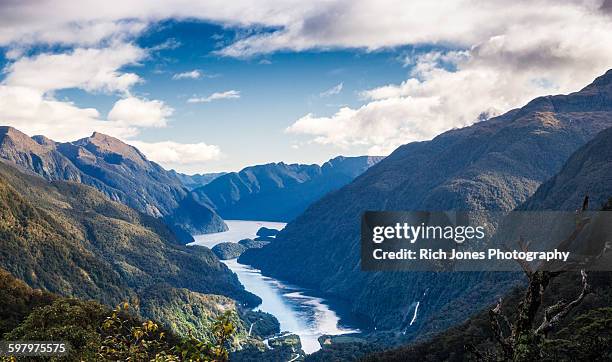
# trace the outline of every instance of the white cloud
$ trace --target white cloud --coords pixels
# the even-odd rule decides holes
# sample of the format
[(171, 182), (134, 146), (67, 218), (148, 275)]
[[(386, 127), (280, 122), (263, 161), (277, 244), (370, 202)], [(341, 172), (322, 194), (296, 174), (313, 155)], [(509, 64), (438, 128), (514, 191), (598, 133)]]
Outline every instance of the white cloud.
[[(469, 47), (496, 35), (502, 34), (515, 27), (525, 30), (546, 28), (550, 24), (567, 24), (606, 20), (607, 15), (599, 9), (603, 0), (570, 1), (560, 2), (551, 0), (506, 2), (501, 0), (484, 2), (465, 0), (449, 0), (442, 2), (389, 0), (373, 1), (320, 1), (296, 6), (293, 10), (286, 13), (286, 18), (264, 17), (260, 23), (276, 26), (278, 30), (255, 33), (238, 40), (220, 51), (223, 56), (246, 57), (278, 51), (302, 51), (310, 49), (359, 48), (373, 50), (411, 44), (451, 44), (462, 47)], [(526, 31), (523, 36), (528, 39), (530, 32)]]
[(222, 155), (220, 148), (215, 145), (209, 145), (205, 143), (194, 143), (192, 144), (169, 141), (155, 142), (129, 141), (130, 144), (136, 147), (146, 155), (148, 159), (152, 160), (159, 163), (164, 167), (174, 169), (185, 172), (193, 172), (205, 170), (205, 164), (209, 161), (219, 159)]
[[(174, 38), (146, 50), (131, 43), (149, 24), (157, 20), (142, 13), (147, 4), (134, 4), (133, 12), (114, 12), (108, 4), (95, 9), (96, 4), (80, 9), (74, 3), (61, 1), (49, 2), (42, 1), (33, 6), (18, 1), (0, 12), (0, 45), (5, 46), (5, 54), (10, 61), (3, 70), (4, 78), (0, 84), (0, 122), (17, 128), (30, 135), (43, 134), (58, 141), (70, 141), (90, 135), (94, 130), (111, 135), (138, 146), (152, 159), (167, 165), (177, 165), (182, 168), (197, 167), (201, 170), (202, 162), (218, 158), (220, 154), (219, 147), (203, 143), (185, 144), (170, 141), (153, 143), (134, 140), (144, 128), (165, 127), (174, 110), (161, 101), (138, 98), (131, 94), (131, 88), (142, 80), (137, 74), (123, 70), (126, 66), (137, 65), (155, 51), (177, 48), (180, 44)], [(113, 106), (105, 119), (95, 108), (81, 108), (69, 101), (55, 99), (55, 90), (77, 88), (92, 93), (112, 93), (122, 96)], [(60, 50), (37, 52), (28, 50), (38, 44), (61, 45)], [(185, 75), (193, 77), (207, 76), (198, 71)]]
[(171, 50), (176, 49), (182, 46), (181, 42), (174, 38), (169, 38), (162, 43), (149, 48), (147, 48), (151, 51)]
[(108, 120), (121, 125), (144, 128), (147, 127), (165, 127), (167, 124), (167, 118), (173, 114), (173, 109), (162, 102), (158, 100), (146, 100), (133, 97), (129, 97), (117, 101), (109, 112), (108, 116)]
[(444, 120), (439, 117), (430, 117), (426, 119), (420, 118), (428, 112), (434, 113), (435, 108), (440, 106), (440, 100), (434, 97), (426, 98), (397, 97), (374, 101), (356, 109), (343, 107), (330, 117), (317, 117), (309, 114), (297, 120), (294, 124), (287, 128), (287, 132), (311, 135), (315, 136), (314, 141), (323, 144), (330, 144), (345, 148), (353, 146), (366, 146), (370, 147), (368, 154), (387, 154), (398, 146), (412, 140), (428, 138), (446, 129)]
[[(5, 67), (4, 71), (6, 75), (0, 84), (0, 119), (3, 124), (11, 125), (29, 134), (43, 134), (59, 141), (67, 141), (86, 136), (95, 130), (125, 139), (136, 136), (143, 127), (164, 127), (173, 110), (160, 101), (140, 99), (130, 95), (130, 88), (142, 80), (135, 74), (121, 71), (123, 66), (136, 64), (147, 56), (146, 51), (134, 45), (125, 43), (113, 43), (104, 48), (79, 48), (63, 53), (42, 53), (34, 56), (19, 58)], [(69, 101), (55, 99), (55, 90), (78, 88), (90, 92), (116, 93), (124, 97), (115, 103), (106, 120), (93, 108), (81, 108)]]
[(72, 0), (11, 1), (10, 6), (4, 3), (0, 16), (0, 45), (48, 43), (84, 46), (89, 46), (113, 39), (139, 34), (150, 24), (167, 19), (197, 19), (221, 23), (232, 26), (271, 25), (281, 25), (286, 24), (299, 17), (302, 12), (308, 9), (315, 9), (319, 4), (303, 4), (299, 1), (251, 0), (236, 2), (204, 1), (188, 0), (179, 2), (171, 0), (159, 0), (154, 3), (144, 0), (123, 1), (113, 0), (98, 2), (79, 3)]
[(10, 125), (30, 135), (42, 134), (58, 141), (69, 141), (87, 136), (94, 131), (99, 131), (123, 139), (129, 139), (138, 135), (143, 128), (158, 127), (164, 127), (173, 110), (162, 102), (157, 100), (149, 100), (130, 97), (117, 100), (105, 120), (95, 108), (80, 108), (70, 102), (64, 101), (59, 101), (32, 88), (0, 85), (0, 117), (2, 125)]
[(120, 71), (121, 67), (128, 65), (135, 64), (146, 56), (146, 52), (142, 49), (130, 44), (115, 44), (106, 48), (78, 48), (66, 53), (45, 53), (30, 57), (23, 57), (8, 65), (4, 70), (7, 75), (2, 83), (8, 86), (27, 87), (45, 92), (61, 89), (78, 88), (91, 92), (120, 92), (127, 93), (130, 87), (141, 81), (140, 77), (133, 73), (127, 73)]
[[(516, 23), (509, 24), (499, 32), (460, 51), (434, 51), (424, 54), (406, 56), (406, 63), (411, 69), (408, 78), (399, 84), (390, 84), (363, 91), (361, 95), (365, 102), (362, 106), (354, 108), (343, 107), (330, 116), (322, 117), (308, 114), (297, 120), (287, 129), (288, 133), (309, 135), (314, 142), (342, 147), (365, 146), (370, 154), (387, 154), (398, 146), (413, 141), (429, 139), (448, 129), (465, 126), (477, 121), (522, 105), (540, 95), (572, 92), (580, 89), (612, 66), (612, 42), (608, 41), (612, 30), (612, 22), (598, 14), (569, 9), (572, 4), (546, 8), (545, 16), (534, 17), (531, 24), (524, 17)], [(507, 11), (518, 11), (512, 7)], [(530, 8), (524, 4), (520, 8)]]
[[(29, 46), (41, 43), (84, 46), (96, 46), (105, 41), (117, 41), (131, 38), (143, 32), (149, 24), (145, 18), (141, 20), (124, 20), (129, 17), (113, 18), (105, 18), (99, 14), (95, 16), (82, 17), (72, 9), (62, 13), (58, 10), (63, 4), (48, 2), (40, 2), (34, 6), (27, 1), (16, 3), (9, 8), (4, 8), (0, 18), (0, 44), (11, 46)], [(48, 16), (52, 12), (54, 16)], [(54, 5), (58, 6), (53, 9)]]
[(55, 100), (49, 97), (45, 97), (41, 92), (30, 88), (22, 87), (16, 87), (0, 85), (0, 117), (3, 125), (10, 125), (30, 135), (42, 134), (58, 141), (68, 141), (87, 136), (91, 134), (94, 129), (101, 132), (123, 137), (133, 136), (138, 132), (135, 128), (103, 120), (97, 110), (93, 108), (80, 108), (69, 102)]
[(246, 56), (282, 50), (295, 50), (356, 47), (371, 50), (408, 44), (450, 44), (469, 47), (496, 35), (503, 34), (513, 27), (541, 29), (550, 24), (571, 24), (605, 20), (603, 0), (568, 1), (564, 2), (549, 0), (507, 2), (503, 0), (482, 1), (464, 0), (447, 0), (443, 2), (390, 0), (358, 0), (354, 1), (338, 0), (289, 1), (283, 0), (250, 0), (232, 2), (184, 0), (180, 2), (169, 0), (161, 0), (154, 3), (145, 0), (125, 1), (112, 0), (80, 5), (70, 0), (44, 0), (35, 2), (27, 1), (13, 1), (0, 12), (0, 45), (35, 43), (39, 42), (84, 45), (98, 44), (100, 41), (139, 34), (150, 24), (168, 18), (205, 20), (235, 27), (256, 29), (223, 49), (220, 53), (231, 56)]
[[(225, 56), (246, 57), (284, 50), (299, 51), (313, 49), (358, 48), (369, 51), (405, 45), (431, 45), (461, 50), (432, 52), (424, 56), (406, 58), (413, 70), (402, 83), (383, 85), (363, 92), (364, 104), (355, 108), (342, 107), (326, 118), (307, 114), (289, 127), (288, 132), (310, 135), (314, 141), (348, 147), (362, 144), (375, 154), (413, 140), (429, 138), (443, 130), (471, 123), (482, 114), (491, 114), (518, 106), (537, 95), (576, 90), (612, 65), (612, 24), (609, 4), (601, 0), (565, 1), (544, 0), (507, 2), (501, 1), (448, 0), (444, 2), (391, 0), (319, 1), (244, 0), (239, 2), (197, 1), (193, 0), (148, 2), (143, 0), (88, 3), (82, 6), (70, 0), (44, 0), (34, 2), (13, 1), (0, 12), (0, 42), (13, 62), (5, 70), (6, 77), (0, 86), (10, 100), (18, 94), (26, 96), (9, 102), (0, 99), (0, 119), (30, 127), (48, 125), (48, 133), (56, 132), (53, 127), (70, 132), (101, 124), (120, 134), (136, 134), (139, 128), (101, 119), (95, 109), (82, 109), (69, 102), (60, 102), (52, 97), (53, 90), (75, 87), (91, 92), (115, 92), (129, 98), (130, 87), (141, 80), (136, 74), (122, 71), (123, 66), (137, 63), (148, 52), (128, 43), (151, 25), (163, 19), (198, 19), (247, 30), (217, 53)], [(26, 56), (28, 48), (37, 44), (75, 45), (75, 49), (63, 53)], [(191, 98), (189, 102), (209, 102), (217, 99), (240, 98), (239, 91), (229, 91)], [(20, 110), (16, 105), (31, 106)]]
[(328, 97), (330, 96), (339, 94), (342, 91), (343, 87), (343, 83), (340, 83), (320, 93), (320, 97)]
[[(368, 101), (359, 108), (343, 107), (331, 116), (319, 118), (309, 113), (296, 121), (286, 129), (288, 133), (311, 135), (316, 143), (336, 145), (345, 148), (353, 146), (368, 146), (370, 154), (387, 154), (400, 145), (414, 141), (429, 139), (448, 129), (466, 126), (483, 118), (487, 118), (519, 106), (540, 95), (554, 93), (565, 93), (577, 90), (589, 83), (595, 75), (602, 74), (612, 62), (612, 51), (607, 59), (589, 55), (592, 44), (586, 44), (579, 51), (580, 56), (574, 55), (559, 58), (553, 64), (546, 61), (529, 63), (517, 61), (516, 57), (522, 57), (528, 49), (523, 48), (518, 54), (507, 49), (507, 44), (502, 44), (506, 39), (495, 38), (467, 52), (431, 52), (420, 56), (413, 60), (413, 70), (410, 77), (402, 83), (383, 86), (362, 92), (362, 97)], [(455, 70), (449, 70), (441, 65), (450, 63)], [(504, 58), (498, 57), (498, 50), (506, 54)], [(535, 42), (533, 51), (538, 49)], [(491, 47), (498, 48), (491, 52)]]
[(201, 78), (203, 74), (198, 70), (193, 70), (191, 71), (174, 74), (172, 77), (173, 80), (190, 79), (197, 79)]
[(208, 103), (216, 100), (231, 99), (236, 99), (241, 98), (240, 91), (232, 90), (221, 92), (216, 92), (206, 97), (192, 97), (187, 100), (188, 103)]
[(69, 102), (55, 100), (31, 88), (0, 85), (0, 117), (3, 125), (10, 125), (29, 135), (44, 135), (57, 141), (66, 142), (89, 136), (94, 130), (117, 137), (139, 148), (148, 158), (157, 162), (168, 168), (172, 168), (185, 172), (200, 172), (206, 169), (206, 162), (217, 159), (222, 155), (219, 147), (203, 143), (185, 144), (170, 141), (150, 143), (131, 139), (139, 134), (141, 127), (160, 127), (166, 125), (166, 117), (171, 116), (172, 110), (161, 102), (129, 98), (118, 100), (105, 121), (95, 108), (80, 108)]

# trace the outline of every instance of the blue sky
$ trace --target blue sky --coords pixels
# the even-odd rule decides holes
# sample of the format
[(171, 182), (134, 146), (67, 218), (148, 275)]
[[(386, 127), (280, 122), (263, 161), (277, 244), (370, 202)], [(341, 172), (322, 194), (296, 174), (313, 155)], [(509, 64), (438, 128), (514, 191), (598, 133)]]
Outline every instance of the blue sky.
[[(138, 139), (147, 142), (157, 142), (170, 139), (182, 143), (206, 142), (220, 147), (222, 154), (218, 159), (206, 162), (205, 167), (185, 168), (189, 172), (204, 172), (238, 170), (249, 165), (281, 161), (293, 163), (321, 163), (340, 154), (359, 155), (367, 153), (367, 147), (359, 146), (349, 149), (309, 142), (308, 137), (286, 133), (285, 129), (303, 114), (330, 115), (340, 106), (357, 106), (362, 103), (359, 91), (402, 80), (409, 72), (400, 55), (412, 50), (409, 46), (371, 52), (351, 49), (328, 51), (282, 52), (240, 59), (219, 55), (214, 53), (237, 36), (238, 31), (202, 21), (171, 21), (156, 24), (134, 40), (140, 47), (151, 49), (150, 56), (137, 64), (123, 67), (123, 71), (137, 73), (144, 81), (132, 87), (132, 93), (142, 97), (160, 100), (175, 110), (166, 127), (142, 129)], [(55, 93), (56, 98), (73, 102), (80, 107), (93, 107), (106, 115), (121, 95), (90, 92), (74, 88), (60, 90)], [(240, 98), (218, 100), (206, 103), (187, 103), (188, 98), (205, 96), (231, 90), (240, 91)], [(195, 71), (201, 74), (199, 78), (174, 79), (179, 74)], [(31, 54), (44, 53), (47, 49), (31, 49)], [(341, 84), (341, 90), (325, 93)]]
[(14, 126), (31, 135), (41, 133), (61, 141), (73, 140), (101, 130), (140, 148), (149, 158), (166, 167), (189, 173), (238, 170), (249, 165), (271, 162), (321, 163), (338, 155), (386, 155), (404, 143), (429, 139), (449, 129), (462, 127), (517, 107), (539, 95), (575, 91), (612, 66), (611, 16), (605, 2), (597, 0), (559, 4), (553, 1), (504, 3), (449, 0), (442, 5), (425, 1), (255, 1), (216, 2), (212, 1), (159, 1), (154, 4), (138, 0), (85, 5), (72, 0), (2, 3), (0, 7), (0, 123)]
[[(137, 65), (124, 68), (141, 76), (145, 81), (133, 87), (133, 93), (144, 97), (162, 100), (175, 110), (167, 127), (142, 130), (139, 140), (154, 142), (170, 139), (184, 143), (204, 142), (219, 146), (223, 154), (219, 159), (207, 163), (207, 170), (219, 171), (236, 170), (248, 165), (282, 161), (294, 163), (320, 163), (340, 154), (367, 154), (367, 147), (355, 147), (348, 149), (308, 142), (308, 137), (286, 133), (285, 129), (304, 114), (330, 115), (340, 106), (345, 105), (355, 107), (362, 103), (359, 96), (361, 90), (400, 81), (409, 73), (399, 57), (408, 49), (393, 49), (370, 52), (354, 50), (283, 52), (244, 59), (225, 57), (213, 53), (223, 47), (218, 43), (231, 41), (236, 35), (234, 30), (199, 21), (180, 22), (169, 21), (154, 27), (136, 40), (142, 48), (154, 48), (171, 41), (173, 46), (153, 52), (150, 58)], [(93, 95), (77, 89), (59, 92), (60, 97), (65, 96), (81, 107), (94, 106), (104, 113), (109, 111), (118, 97), (113, 95)], [(239, 99), (223, 99), (206, 103), (187, 103), (188, 99), (232, 90), (240, 91)], [(175, 80), (173, 75), (195, 71), (202, 73), (199, 79), (186, 78)], [(342, 83), (342, 89), (337, 94), (321, 95), (326, 91)]]

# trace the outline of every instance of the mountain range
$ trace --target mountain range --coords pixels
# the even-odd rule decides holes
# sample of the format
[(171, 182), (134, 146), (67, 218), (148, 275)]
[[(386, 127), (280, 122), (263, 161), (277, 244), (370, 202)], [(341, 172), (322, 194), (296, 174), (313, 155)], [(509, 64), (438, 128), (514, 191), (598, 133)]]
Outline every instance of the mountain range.
[[(38, 288), (63, 296), (92, 299), (112, 307), (128, 300), (144, 317), (158, 317), (165, 308), (175, 303), (170, 296), (180, 297), (187, 292), (222, 295), (233, 298), (242, 304), (254, 306), (260, 302), (259, 298), (244, 290), (237, 277), (205, 247), (188, 247), (183, 245), (161, 219), (136, 211), (118, 202), (112, 201), (94, 188), (76, 182), (48, 181), (36, 175), (28, 175), (9, 165), (0, 162), (0, 267), (34, 288)], [(183, 315), (181, 328), (187, 329), (190, 321), (196, 321), (197, 317)], [(165, 298), (160, 297), (162, 289), (168, 291)]]
[[(448, 131), (431, 140), (406, 144), (387, 157), (337, 157), (320, 166), (277, 163), (255, 166), (222, 175), (184, 175), (163, 169), (132, 146), (100, 133), (73, 142), (59, 143), (42, 136), (30, 137), (11, 127), (0, 127), (0, 274), (18, 278), (29, 286), (61, 295), (95, 300), (110, 306), (129, 300), (140, 316), (157, 319), (183, 334), (200, 324), (206, 309), (233, 302), (217, 295), (229, 296), (244, 306), (255, 306), (261, 299), (245, 290), (236, 277), (208, 248), (182, 245), (196, 233), (221, 231), (227, 228), (221, 218), (290, 221), (269, 245), (245, 251), (239, 260), (271, 276), (313, 289), (316, 293), (348, 301), (354, 313), (379, 332), (391, 331), (387, 342), (431, 337), (445, 348), (450, 337), (456, 354), (459, 340), (452, 336), (458, 325), (473, 331), (482, 327), (483, 310), (500, 297), (517, 299), (515, 291), (524, 286), (523, 274), (480, 272), (445, 273), (362, 272), (359, 263), (361, 214), (366, 210), (468, 210), (489, 211), (534, 210), (573, 210), (588, 194), (592, 208), (609, 205), (612, 194), (612, 69), (581, 90), (567, 95), (538, 97), (522, 107), (465, 128)], [(599, 302), (610, 298), (609, 274), (593, 282), (598, 294), (587, 301), (585, 308), (607, 306)], [(430, 352), (435, 344), (420, 344), (409, 353)], [(576, 284), (572, 277), (563, 277), (559, 289)], [(50, 298), (43, 292), (29, 290), (35, 300)], [(572, 295), (572, 287), (559, 294)]]
[[(517, 209), (524, 210), (574, 210), (582, 205), (585, 195), (590, 195), (590, 210), (602, 210), (612, 211), (612, 162), (612, 127), (601, 132), (593, 139), (573, 153), (558, 173), (540, 186), (534, 194)], [(605, 321), (611, 321), (612, 280), (609, 272), (588, 272), (589, 294), (560, 324), (548, 337), (562, 341), (562, 343), (551, 343), (548, 348), (552, 349), (557, 356), (557, 360), (599, 360), (604, 350), (609, 349), (610, 333)], [(490, 326), (488, 308), (477, 313), (461, 324), (438, 334), (422, 339), (422, 341), (368, 356), (365, 361), (404, 361), (409, 354), (415, 359), (450, 360), (467, 360), (465, 345), (472, 345), (479, 350), (495, 350), (495, 337)], [(573, 300), (580, 291), (580, 282), (578, 274), (569, 272), (557, 276), (542, 297), (544, 306), (550, 306), (562, 299)], [(523, 292), (521, 288), (503, 295), (503, 307), (502, 312), (512, 320), (516, 315), (514, 310)], [(336, 350), (321, 351), (314, 360), (325, 360), (336, 359), (347, 354), (347, 346), (338, 346)], [(538, 320), (543, 318), (543, 308), (536, 312)]]
[(206, 185), (215, 179), (228, 173), (227, 172), (207, 173), (190, 175), (170, 170), (170, 172), (176, 176), (183, 184), (186, 187), (190, 190), (192, 190)]
[(11, 127), (0, 127), (0, 159), (18, 167), (24, 171), (37, 174), (50, 181), (61, 180), (77, 182), (94, 187), (113, 200), (121, 202), (137, 210), (155, 217), (163, 217), (170, 226), (187, 241), (191, 238), (187, 233), (191, 234), (224, 231), (227, 227), (219, 216), (207, 206), (197, 201), (176, 175), (148, 159), (139, 151), (115, 138), (96, 132), (90, 137), (71, 142), (61, 143), (53, 141), (43, 136), (30, 137)]
[(340, 156), (326, 162), (320, 166), (315, 164), (307, 165), (299, 164), (273, 163), (248, 167), (243, 169), (239, 172), (232, 172), (216, 178), (208, 184), (192, 191), (204, 202), (208, 204), (225, 219), (239, 219), (273, 221), (290, 221), (303, 212), (309, 205), (329, 192), (337, 189), (345, 185), (381, 160), (383, 157), (373, 156), (347, 157)]
[(367, 319), (376, 329), (400, 329), (408, 336), (441, 331), (464, 320), (511, 288), (523, 282), (521, 276), (510, 273), (441, 273), (361, 272), (359, 264), (359, 235), (361, 215), (365, 210), (489, 210), (510, 211), (528, 200), (538, 187), (557, 173), (573, 153), (603, 130), (612, 126), (612, 71), (608, 71), (580, 91), (566, 95), (538, 97), (522, 107), (465, 128), (448, 131), (430, 141), (416, 142), (404, 145), (343, 188), (327, 195), (312, 205), (301, 215), (287, 225), (274, 242), (261, 249), (250, 250), (241, 256), (240, 261), (254, 266), (266, 274), (301, 285), (309, 286), (321, 293), (343, 299), (351, 296), (352, 311)]

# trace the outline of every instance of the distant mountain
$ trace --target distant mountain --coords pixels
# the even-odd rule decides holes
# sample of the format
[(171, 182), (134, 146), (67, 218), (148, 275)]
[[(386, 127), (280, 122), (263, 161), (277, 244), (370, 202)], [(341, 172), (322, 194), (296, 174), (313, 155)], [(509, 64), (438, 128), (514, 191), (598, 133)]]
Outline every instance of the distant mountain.
[[(590, 210), (605, 210), (612, 211), (612, 128), (607, 128), (575, 152), (556, 175), (541, 185), (533, 195), (523, 204), (517, 208), (521, 210), (574, 210), (582, 205), (585, 194), (590, 196)], [(612, 318), (612, 309), (609, 304), (612, 299), (612, 275), (608, 272), (588, 272), (588, 280), (591, 288), (588, 297), (573, 310), (569, 316), (561, 321), (561, 325), (553, 330), (549, 338), (556, 339), (563, 343), (552, 343), (549, 348), (556, 352), (556, 360), (596, 360), (610, 353), (611, 343), (598, 344), (585, 342), (591, 340), (609, 340), (609, 327), (600, 322)], [(494, 335), (490, 326), (488, 310), (485, 309), (471, 317), (464, 323), (434, 336), (430, 340), (401, 347), (373, 355), (364, 360), (371, 361), (405, 361), (405, 356), (411, 356), (416, 360), (422, 359), (441, 360), (468, 360), (465, 345), (473, 345), (479, 350), (491, 350), (496, 347)], [(556, 277), (543, 297), (543, 306), (549, 306), (561, 300), (573, 300), (580, 291), (580, 284), (578, 273), (569, 272)], [(523, 291), (518, 289), (504, 296), (503, 313), (510, 318), (514, 318), (514, 310)], [(349, 346), (339, 346), (332, 357), (331, 351), (318, 353), (318, 360), (334, 360), (354, 353)], [(542, 309), (537, 314), (541, 319)], [(606, 346), (607, 349), (597, 349)]]
[(255, 305), (260, 299), (245, 290), (235, 275), (206, 248), (181, 246), (174, 234), (161, 220), (134, 210), (120, 203), (111, 201), (94, 188), (73, 182), (57, 181), (49, 182), (37, 176), (25, 174), (8, 165), (0, 163), (0, 267), (34, 288), (38, 288), (65, 296), (96, 300), (112, 307), (125, 300), (136, 306), (152, 305), (145, 301), (148, 290), (162, 283), (171, 288), (185, 288), (195, 292), (225, 295), (246, 304)]
[(190, 190), (197, 189), (195, 188), (201, 187), (208, 184), (217, 178), (226, 174), (228, 172), (209, 173), (189, 175), (177, 172), (173, 170), (169, 171), (174, 174), (183, 184), (186, 187)]
[(25, 170), (38, 174), (48, 180), (64, 180), (78, 182), (95, 187), (113, 200), (118, 201), (152, 216), (165, 218), (170, 225), (175, 225), (180, 229), (191, 234), (224, 231), (227, 227), (218, 215), (208, 207), (196, 201), (193, 196), (183, 185), (177, 176), (149, 160), (135, 148), (124, 143), (115, 138), (95, 132), (91, 137), (68, 143), (57, 143), (43, 136), (30, 137), (11, 127), (0, 127), (0, 158)]
[(340, 156), (330, 160), (321, 166), (315, 164), (311, 165), (276, 163), (248, 167), (238, 172), (232, 172), (217, 178), (208, 184), (193, 191), (204, 201), (208, 203), (225, 219), (238, 219), (280, 221), (290, 221), (305, 210), (309, 205), (329, 192), (337, 189), (347, 184), (370, 167), (380, 161), (382, 157), (373, 156), (351, 157), (344, 157)]
[(353, 312), (367, 318), (379, 329), (401, 329), (410, 335), (442, 330), (461, 321), (491, 302), (507, 289), (517, 284), (517, 276), (512, 273), (439, 273), (361, 272), (359, 264), (360, 238), (359, 234), (361, 214), (367, 210), (511, 210), (527, 200), (541, 184), (559, 171), (570, 155), (604, 129), (612, 126), (612, 70), (581, 90), (571, 94), (536, 98), (523, 107), (466, 128), (448, 131), (430, 141), (410, 143), (401, 147), (346, 186), (316, 202), (290, 224), (277, 236), (277, 240), (261, 249), (252, 249), (242, 255), (239, 261), (256, 266), (266, 274), (313, 288), (320, 292), (346, 299), (350, 296)]

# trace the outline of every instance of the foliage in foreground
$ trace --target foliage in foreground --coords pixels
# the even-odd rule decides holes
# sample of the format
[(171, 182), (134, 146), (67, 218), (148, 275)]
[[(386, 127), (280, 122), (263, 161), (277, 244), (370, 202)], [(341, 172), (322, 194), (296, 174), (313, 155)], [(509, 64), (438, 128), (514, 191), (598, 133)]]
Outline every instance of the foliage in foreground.
[[(210, 326), (210, 334), (212, 338), (208, 340), (198, 339), (192, 336), (180, 338), (167, 331), (157, 323), (149, 320), (142, 322), (130, 316), (129, 305), (125, 303), (110, 311), (105, 307), (95, 302), (64, 298), (59, 298), (49, 305), (34, 309), (20, 325), (4, 336), (4, 340), (43, 340), (66, 341), (72, 346), (67, 360), (74, 361), (227, 361), (229, 356), (228, 347), (236, 331), (233, 321), (233, 311), (229, 311), (219, 316)], [(12, 361), (11, 357), (2, 360)]]
[(147, 321), (135, 326), (121, 316), (128, 311), (127, 303), (113, 310), (111, 314), (102, 324), (102, 331), (106, 334), (98, 353), (98, 357), (103, 360), (150, 361), (227, 361), (229, 356), (227, 346), (235, 332), (236, 328), (232, 322), (232, 312), (226, 312), (215, 320), (211, 327), (212, 341), (200, 340), (191, 336), (180, 340), (176, 343), (170, 343), (166, 337), (168, 332), (163, 331), (158, 324), (152, 321)]

